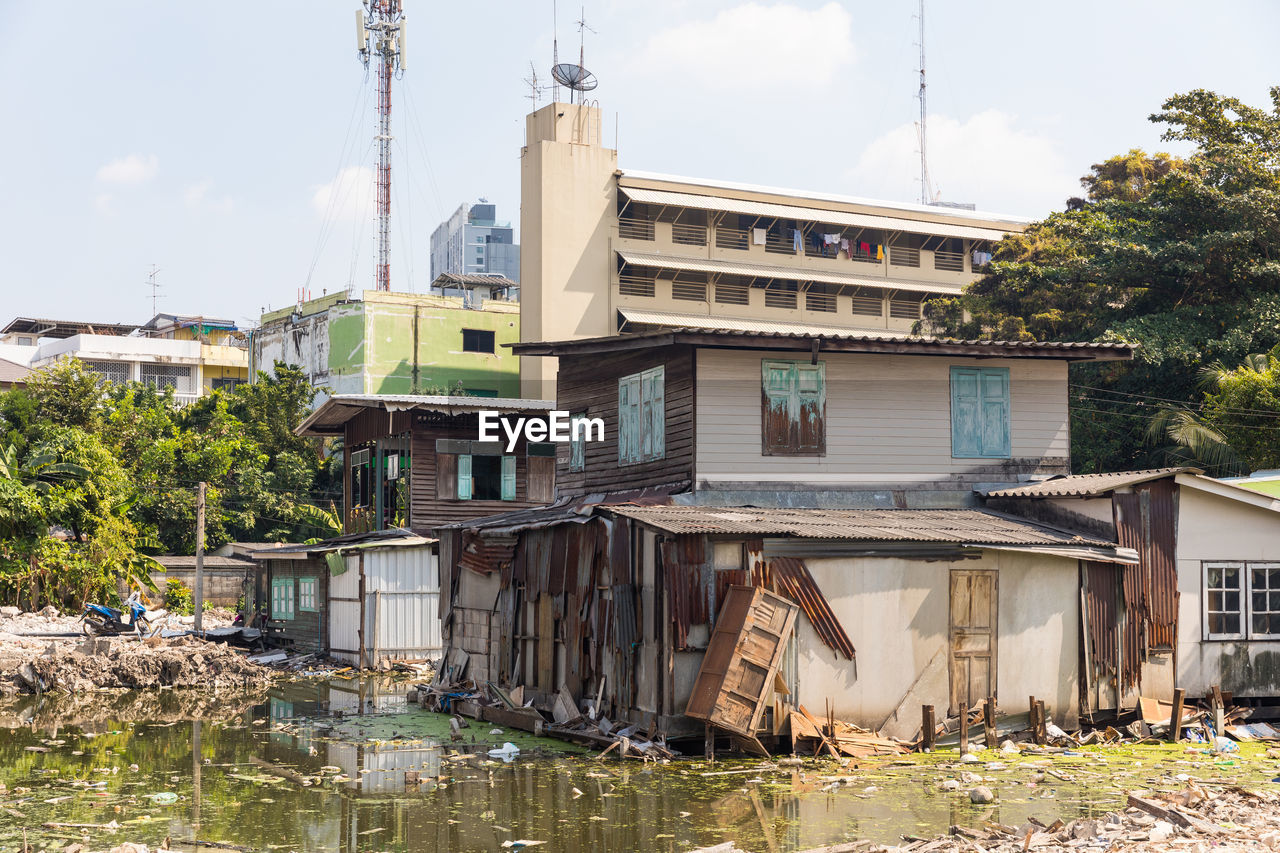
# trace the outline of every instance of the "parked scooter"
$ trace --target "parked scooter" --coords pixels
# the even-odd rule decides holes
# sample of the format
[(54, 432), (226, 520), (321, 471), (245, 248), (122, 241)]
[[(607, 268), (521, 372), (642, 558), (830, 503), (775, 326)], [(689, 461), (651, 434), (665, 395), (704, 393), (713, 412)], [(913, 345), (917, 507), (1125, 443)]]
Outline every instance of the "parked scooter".
[(81, 617), (83, 633), (87, 636), (113, 636), (132, 631), (140, 634), (148, 632), (149, 624), (145, 616), (147, 609), (141, 602), (141, 593), (135, 590), (124, 603), (129, 613), (127, 622), (123, 611), (100, 604), (87, 604)]

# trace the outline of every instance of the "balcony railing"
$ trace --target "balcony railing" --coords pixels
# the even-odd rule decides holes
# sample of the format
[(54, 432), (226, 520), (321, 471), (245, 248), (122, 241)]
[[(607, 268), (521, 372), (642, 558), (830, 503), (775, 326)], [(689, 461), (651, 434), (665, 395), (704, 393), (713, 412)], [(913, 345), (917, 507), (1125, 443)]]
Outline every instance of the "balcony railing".
[(619, 292), (623, 295), (645, 297), (651, 297), (655, 296), (656, 283), (654, 278), (624, 273), (619, 276)]
[(884, 312), (883, 299), (879, 297), (863, 296), (855, 296), (852, 297), (852, 313), (856, 315), (865, 316), (882, 317)]
[(938, 270), (958, 272), (963, 271), (964, 261), (964, 256), (963, 252), (937, 251), (934, 254), (934, 267)]
[(765, 248), (767, 252), (792, 255), (797, 254), (794, 245), (793, 238), (791, 235), (783, 236), (775, 232), (769, 232), (766, 236)]
[(672, 223), (672, 241), (677, 244), (699, 246), (705, 246), (707, 242), (707, 227), (703, 225), (696, 225), (680, 223)]
[(717, 248), (727, 249), (744, 250), (748, 249), (750, 235), (747, 230), (738, 228), (718, 226), (715, 231), (715, 243)]
[(749, 286), (746, 284), (721, 282), (714, 285), (714, 300), (717, 304), (744, 305), (749, 305)]
[(835, 312), (837, 309), (837, 299), (835, 294), (816, 292), (806, 292), (805, 306), (807, 310), (817, 312)]
[(693, 282), (677, 281), (672, 283), (672, 298), (676, 300), (694, 301), (705, 302), (707, 297), (707, 282)]
[(890, 245), (889, 250), (890, 264), (894, 266), (905, 267), (920, 267), (920, 252), (919, 248), (904, 247)]
[(797, 294), (795, 291), (766, 289), (764, 302), (766, 307), (786, 309), (793, 309), (797, 307)]
[(921, 316), (921, 302), (913, 300), (890, 300), (890, 307), (889, 314), (892, 319), (905, 319), (918, 320)]
[(655, 223), (651, 220), (627, 219), (620, 219), (618, 225), (620, 237), (639, 240), (651, 241), (655, 240)]

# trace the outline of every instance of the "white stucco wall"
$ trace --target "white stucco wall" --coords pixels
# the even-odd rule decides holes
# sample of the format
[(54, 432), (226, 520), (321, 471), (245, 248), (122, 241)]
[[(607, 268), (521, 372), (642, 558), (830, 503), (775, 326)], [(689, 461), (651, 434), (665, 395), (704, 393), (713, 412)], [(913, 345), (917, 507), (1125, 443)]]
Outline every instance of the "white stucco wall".
[(1183, 485), (1179, 490), (1177, 557), (1179, 600), (1178, 685), (1194, 696), (1204, 695), (1215, 683), (1236, 696), (1280, 697), (1280, 640), (1238, 641), (1212, 641), (1204, 639), (1204, 605), (1202, 565), (1204, 561), (1280, 561), (1280, 512)]
[(996, 569), (999, 573), (996, 691), (1002, 706), (1011, 712), (1025, 711), (1029, 695), (1044, 700), (1054, 722), (1074, 722), (1078, 710), (1079, 604), (1078, 567), (1075, 559), (984, 550), (982, 559), (941, 562), (887, 558), (816, 558), (805, 561), (857, 651), (856, 666), (822, 644), (808, 619), (802, 613), (797, 623), (799, 701), (816, 714), (832, 699), (838, 718), (878, 728), (910, 693), (908, 714), (918, 719), (920, 704), (934, 704), (940, 718), (949, 704), (948, 653), (950, 570)]

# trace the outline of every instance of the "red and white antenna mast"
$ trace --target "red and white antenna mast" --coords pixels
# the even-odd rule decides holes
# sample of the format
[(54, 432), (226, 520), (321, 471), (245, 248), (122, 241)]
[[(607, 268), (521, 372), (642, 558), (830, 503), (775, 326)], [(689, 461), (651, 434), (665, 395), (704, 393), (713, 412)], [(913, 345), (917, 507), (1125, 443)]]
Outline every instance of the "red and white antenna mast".
[(404, 69), (406, 26), (400, 0), (364, 0), (364, 8), (357, 11), (357, 31), (359, 55), (366, 68), (372, 59), (377, 65), (379, 128), (377, 136), (379, 155), (377, 178), (378, 246), (375, 274), (376, 290), (390, 291), (391, 137), (391, 83), (393, 74)]

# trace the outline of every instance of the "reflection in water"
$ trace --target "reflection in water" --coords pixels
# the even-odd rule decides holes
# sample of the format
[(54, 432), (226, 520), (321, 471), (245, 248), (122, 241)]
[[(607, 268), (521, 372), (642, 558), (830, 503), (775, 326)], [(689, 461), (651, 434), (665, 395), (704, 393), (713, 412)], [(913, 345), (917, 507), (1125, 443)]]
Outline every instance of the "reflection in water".
[[(998, 807), (971, 807), (965, 797), (936, 790), (938, 773), (911, 767), (880, 766), (852, 784), (833, 786), (816, 771), (746, 771), (756, 764), (676, 762), (666, 768), (633, 762), (597, 762), (592, 755), (507, 730), (491, 735), (491, 724), (473, 722), (460, 741), (450, 740), (447, 717), (408, 709), (404, 685), (386, 680), (335, 679), (328, 682), (297, 680), (278, 684), (265, 695), (200, 697), (172, 690), (157, 698), (116, 693), (101, 700), (108, 713), (95, 717), (83, 698), (68, 703), (71, 723), (59, 723), (57, 702), (4, 709), (13, 728), (0, 732), (0, 849), (16, 848), (25, 826), (31, 839), (56, 849), (86, 834), (94, 847), (109, 847), (128, 839), (155, 845), (164, 838), (218, 842), (259, 850), (356, 851), (492, 851), (517, 838), (544, 841), (543, 851), (634, 850), (675, 851), (732, 840), (746, 850), (780, 853), (860, 837), (895, 843), (902, 835), (934, 835), (957, 823), (974, 824), (986, 819), (1017, 825), (1033, 816), (1045, 821), (1106, 812), (1120, 801), (1119, 789), (1033, 784), (1030, 767), (1004, 772)], [(518, 744), (521, 753), (510, 765), (490, 758), (486, 752), (508, 740)], [(136, 723), (111, 711), (147, 707), (158, 716)], [(113, 821), (121, 827), (114, 835), (74, 825), (100, 827)], [(201, 719), (184, 718), (183, 702), (193, 703)]]

